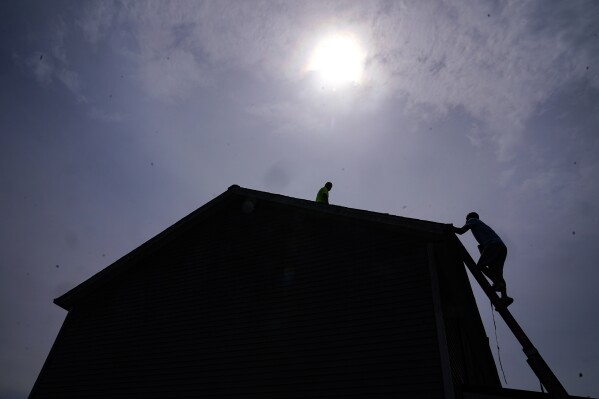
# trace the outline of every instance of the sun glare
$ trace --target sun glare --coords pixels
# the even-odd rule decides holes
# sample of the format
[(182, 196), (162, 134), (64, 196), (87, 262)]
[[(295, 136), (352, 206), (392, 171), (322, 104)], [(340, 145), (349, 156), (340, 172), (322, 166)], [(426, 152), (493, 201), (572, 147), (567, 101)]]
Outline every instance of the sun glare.
[(355, 39), (350, 34), (335, 34), (322, 39), (314, 50), (307, 66), (307, 70), (317, 72), (322, 78), (324, 83), (331, 86), (336, 87), (347, 84), (359, 84), (362, 79), (365, 57), (365, 53)]

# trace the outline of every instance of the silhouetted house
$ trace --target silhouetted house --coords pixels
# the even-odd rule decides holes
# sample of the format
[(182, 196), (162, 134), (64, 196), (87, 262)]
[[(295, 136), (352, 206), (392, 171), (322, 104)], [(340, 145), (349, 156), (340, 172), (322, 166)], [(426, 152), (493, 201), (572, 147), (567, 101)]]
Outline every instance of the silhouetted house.
[(317, 203), (232, 186), (230, 189), (80, 285), (54, 301), (69, 312), (32, 391), (30, 398), (162, 398), (166, 397), (247, 398), (471, 398), (546, 397), (540, 394), (502, 389), (467, 275), (458, 253), (460, 244), (447, 225)]

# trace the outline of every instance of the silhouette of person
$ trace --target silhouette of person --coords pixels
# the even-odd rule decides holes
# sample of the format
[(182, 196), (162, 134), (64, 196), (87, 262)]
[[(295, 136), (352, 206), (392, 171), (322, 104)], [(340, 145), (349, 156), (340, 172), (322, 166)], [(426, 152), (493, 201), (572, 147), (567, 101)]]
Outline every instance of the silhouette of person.
[(329, 204), (328, 197), (329, 199), (329, 193), (331, 190), (333, 186), (331, 182), (327, 182), (318, 192), (316, 198), (316, 202), (325, 204)]
[(470, 229), (479, 244), (478, 248), (481, 254), (477, 265), (486, 276), (490, 278), (493, 283), (493, 289), (501, 294), (501, 300), (506, 307), (513, 303), (513, 298), (507, 296), (506, 283), (503, 277), (503, 269), (507, 254), (507, 248), (499, 236), (487, 225), (479, 219), (479, 215), (475, 212), (470, 212), (466, 217), (466, 223), (462, 228), (453, 227), (454, 233), (462, 235)]

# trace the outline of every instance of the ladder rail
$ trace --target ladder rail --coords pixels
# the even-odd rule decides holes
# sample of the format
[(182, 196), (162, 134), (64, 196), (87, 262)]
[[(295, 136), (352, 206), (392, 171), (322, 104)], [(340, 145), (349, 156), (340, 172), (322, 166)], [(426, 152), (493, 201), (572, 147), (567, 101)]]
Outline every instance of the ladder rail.
[(459, 246), (461, 258), (485, 293), (489, 298), (496, 309), (521, 345), (524, 353), (527, 357), (527, 362), (544, 387), (545, 387), (551, 398), (560, 399), (570, 398), (568, 394), (562, 385), (542, 357), (531, 341), (517, 322), (511, 313), (502, 303), (494, 290), (473, 259), (457, 237), (453, 236), (459, 242)]

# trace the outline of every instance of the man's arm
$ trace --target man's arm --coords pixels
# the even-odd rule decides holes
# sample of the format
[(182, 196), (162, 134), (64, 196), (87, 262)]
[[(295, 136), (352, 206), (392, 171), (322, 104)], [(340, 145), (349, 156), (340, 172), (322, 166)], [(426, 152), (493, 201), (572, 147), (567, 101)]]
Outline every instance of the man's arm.
[(454, 233), (462, 235), (463, 234), (472, 228), (471, 227), (471, 226), (467, 224), (466, 223), (463, 227), (459, 228), (458, 228), (454, 226), (453, 225), (453, 229)]

